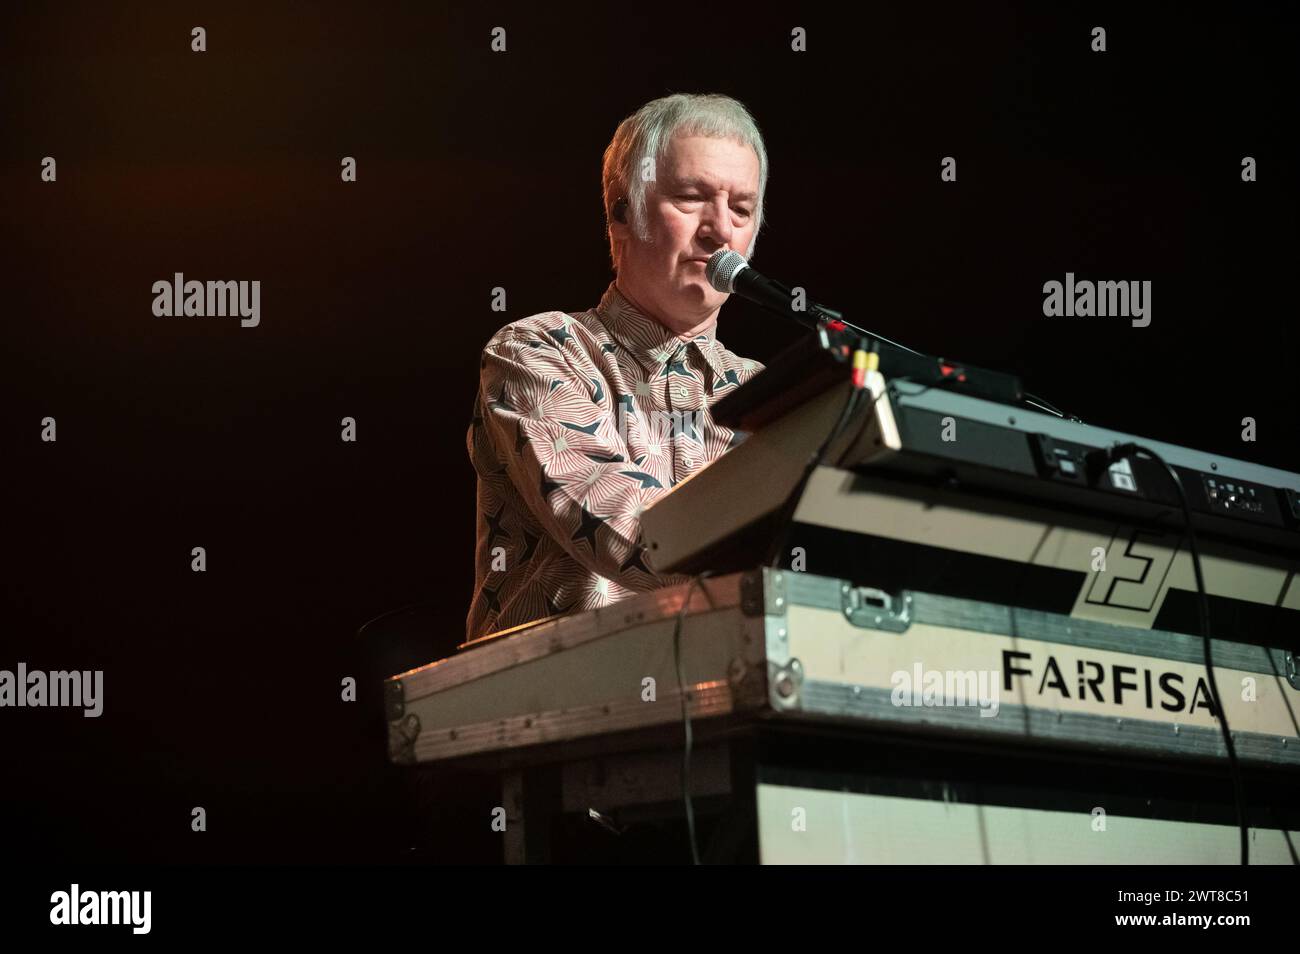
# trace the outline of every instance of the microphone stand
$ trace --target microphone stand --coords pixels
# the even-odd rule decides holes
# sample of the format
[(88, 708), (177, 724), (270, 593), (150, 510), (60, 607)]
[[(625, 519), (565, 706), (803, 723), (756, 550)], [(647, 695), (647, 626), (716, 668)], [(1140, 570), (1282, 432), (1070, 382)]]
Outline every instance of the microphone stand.
[[(869, 340), (874, 340), (898, 349), (926, 358), (931, 357), (845, 320), (841, 312), (808, 299), (806, 310), (799, 310), (792, 307), (782, 310), (772, 307), (768, 309), (774, 313), (783, 315), (812, 330), (849, 331)], [(784, 293), (788, 299), (793, 299), (793, 293), (787, 286), (768, 278), (769, 283)]]
[[(879, 350), (880, 343), (929, 361), (935, 361), (944, 375), (948, 375), (951, 365), (943, 359), (920, 352), (845, 320), (841, 312), (808, 299), (806, 309), (796, 309), (792, 306), (782, 309), (767, 305), (767, 310), (787, 318), (817, 333), (819, 342), (825, 350), (838, 353), (845, 350), (845, 344), (833, 341), (848, 331), (864, 341), (874, 341), (873, 350)], [(1078, 416), (1061, 411), (1042, 398), (1021, 390), (1016, 399), (1018, 403), (1025, 404), (1077, 423), (1085, 423)], [(793, 292), (786, 286), (771, 279), (766, 280), (783, 293), (788, 301), (793, 301)], [(957, 378), (963, 373), (957, 368)], [(849, 347), (845, 353), (853, 351)]]

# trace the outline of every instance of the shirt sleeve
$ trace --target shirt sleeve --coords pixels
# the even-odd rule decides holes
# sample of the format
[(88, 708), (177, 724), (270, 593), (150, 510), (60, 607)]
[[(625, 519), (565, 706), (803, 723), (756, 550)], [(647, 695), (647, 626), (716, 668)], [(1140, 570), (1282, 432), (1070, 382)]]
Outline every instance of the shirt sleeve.
[(483, 354), (479, 396), (485, 431), (516, 492), (549, 535), (580, 565), (631, 590), (642, 591), (685, 581), (688, 576), (655, 574), (642, 560), (640, 512), (667, 490), (652, 476), (639, 470), (630, 460), (625, 435), (620, 433), (613, 399), (591, 382), (592, 377), (573, 368), (560, 349), (547, 343), (507, 336), (489, 343)]

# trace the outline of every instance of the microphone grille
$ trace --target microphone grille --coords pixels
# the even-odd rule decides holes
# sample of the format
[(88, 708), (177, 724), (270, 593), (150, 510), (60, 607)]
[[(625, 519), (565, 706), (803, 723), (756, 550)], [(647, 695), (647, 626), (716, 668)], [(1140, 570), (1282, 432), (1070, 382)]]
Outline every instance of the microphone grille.
[(733, 292), (733, 279), (738, 272), (747, 266), (747, 262), (743, 255), (734, 250), (720, 249), (710, 257), (706, 267), (706, 278), (715, 290), (729, 294)]

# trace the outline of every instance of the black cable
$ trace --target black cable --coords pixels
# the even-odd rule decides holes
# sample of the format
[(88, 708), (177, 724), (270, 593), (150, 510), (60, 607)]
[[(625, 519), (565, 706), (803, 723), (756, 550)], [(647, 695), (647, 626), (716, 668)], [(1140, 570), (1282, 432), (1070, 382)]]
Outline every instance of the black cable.
[[(868, 340), (872, 339), (917, 356), (930, 359), (934, 357), (872, 332), (846, 321), (839, 312), (814, 304), (813, 310), (833, 319)], [(1027, 391), (1023, 392), (1024, 403), (1037, 407), (1064, 419), (1080, 423), (1085, 423), (1075, 415), (1061, 411), (1044, 398)]]
[(1033, 392), (1023, 391), (1023, 403), (1033, 406), (1046, 411), (1060, 418), (1066, 418), (1066, 414), (1045, 399), (1031, 393)]
[(1177, 472), (1156, 452), (1133, 442), (1115, 444), (1104, 450), (1104, 458), (1109, 463), (1142, 454), (1152, 459), (1162, 466), (1171, 479), (1181, 503), (1198, 594), (1198, 609), (1204, 647), (1204, 657), (1209, 687), (1228, 757), (1240, 837), (1241, 865), (1249, 865), (1248, 832), (1245, 817), (1245, 801), (1239, 765), (1226, 714), (1217, 686), (1212, 661), (1209, 606), (1188, 498)]
[(837, 422), (831, 431), (810, 457), (794, 487), (783, 503), (778, 515), (769, 551), (764, 561), (765, 566), (774, 568), (778, 565), (784, 545), (785, 537), (793, 521), (794, 512), (806, 486), (816, 468), (821, 464), (830, 446), (838, 437), (852, 417), (859, 402), (862, 390), (855, 387), (851, 389)]
[[(691, 579), (677, 615), (673, 637), (673, 650), (684, 729), (684, 743), (682, 773), (683, 798), (693, 865), (701, 865), (698, 847), (690, 779), (690, 769), (693, 740), (692, 727), (687, 701), (686, 684), (681, 655), (680, 642), (685, 617), (696, 585), (713, 574), (706, 569)], [(701, 587), (707, 598), (708, 590)]]
[(1077, 415), (1069, 414), (1060, 410), (1045, 399), (1028, 391), (1024, 391), (1022, 401), (1027, 404), (1046, 411), (1060, 418), (1081, 424), (1085, 423)]
[[(853, 388), (850, 393), (839, 418), (830, 434), (810, 457), (798, 481), (782, 505), (775, 523), (770, 549), (763, 562), (770, 568), (777, 568), (786, 537), (793, 522), (793, 517), (807, 484), (817, 467), (821, 465), (829, 448), (839, 436), (850, 420), (856, 415), (862, 396), (868, 393), (867, 389)], [(870, 403), (871, 408), (889, 391), (885, 388)], [(906, 376), (900, 376), (889, 383), (899, 383), (912, 380)]]
[(402, 614), (418, 609), (435, 605), (443, 605), (446, 600), (436, 599), (426, 599), (408, 604), (379, 614), (360, 626), (357, 631), (357, 637), (363, 636), (368, 628), (372, 625), (390, 617)]

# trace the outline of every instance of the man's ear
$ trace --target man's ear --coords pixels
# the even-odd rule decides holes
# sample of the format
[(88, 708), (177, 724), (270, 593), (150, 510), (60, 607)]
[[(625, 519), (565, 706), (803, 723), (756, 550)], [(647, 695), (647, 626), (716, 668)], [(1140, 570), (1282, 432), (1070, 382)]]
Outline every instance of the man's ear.
[(620, 196), (612, 206), (610, 220), (611, 234), (616, 241), (624, 240), (628, 237), (629, 231), (628, 225), (629, 221), (628, 211), (629, 205), (628, 199), (624, 196)]
[(622, 243), (615, 243), (611, 242), (610, 249), (610, 260), (611, 270), (617, 273), (623, 247)]
[(614, 270), (617, 272), (620, 263), (629, 245), (634, 239), (631, 226), (624, 223), (610, 222), (611, 254)]

